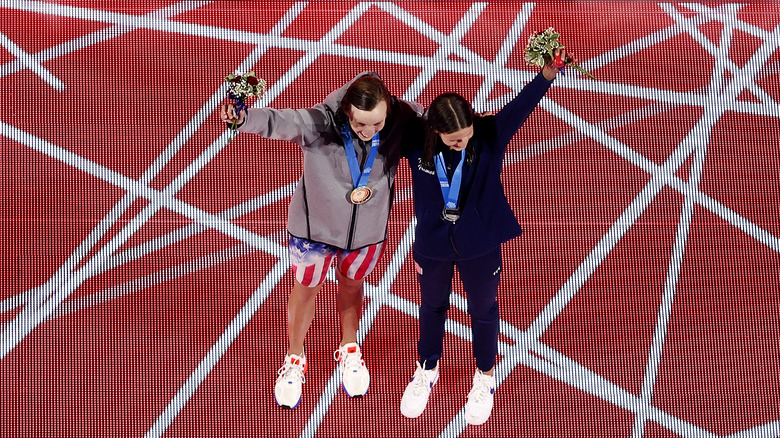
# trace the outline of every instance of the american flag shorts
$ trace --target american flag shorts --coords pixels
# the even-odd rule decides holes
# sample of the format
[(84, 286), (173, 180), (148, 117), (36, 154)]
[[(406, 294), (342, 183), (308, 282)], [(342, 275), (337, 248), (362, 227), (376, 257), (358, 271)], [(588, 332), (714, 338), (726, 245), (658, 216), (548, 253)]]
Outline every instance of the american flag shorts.
[(335, 254), (337, 260), (336, 267), (343, 276), (355, 280), (362, 280), (373, 270), (381, 256), (384, 248), (384, 242), (379, 243), (351, 251), (342, 249), (329, 245), (291, 236), (289, 240), (289, 250), (291, 265), (297, 281), (307, 287), (315, 287), (323, 282)]

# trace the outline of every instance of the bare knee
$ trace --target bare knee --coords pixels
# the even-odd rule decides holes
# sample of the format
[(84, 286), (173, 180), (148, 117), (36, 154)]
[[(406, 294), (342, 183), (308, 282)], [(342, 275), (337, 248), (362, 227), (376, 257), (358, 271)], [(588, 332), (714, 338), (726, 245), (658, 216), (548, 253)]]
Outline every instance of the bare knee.
[(291, 293), (291, 298), (304, 300), (307, 299), (314, 299), (322, 287), (323, 283), (320, 283), (314, 286), (308, 286), (304, 285), (297, 281), (296, 280)]
[(354, 279), (347, 276), (336, 270), (337, 275), (336, 275), (338, 282), (339, 294), (344, 293), (362, 293), (364, 279)]

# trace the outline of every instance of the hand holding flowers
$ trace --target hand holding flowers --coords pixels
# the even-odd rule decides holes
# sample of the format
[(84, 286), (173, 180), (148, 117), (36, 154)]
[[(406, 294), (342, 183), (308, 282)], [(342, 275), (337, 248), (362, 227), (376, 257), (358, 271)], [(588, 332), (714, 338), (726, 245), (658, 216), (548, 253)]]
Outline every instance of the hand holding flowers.
[(248, 103), (252, 99), (261, 97), (266, 89), (266, 82), (263, 78), (258, 78), (252, 70), (244, 74), (231, 73), (225, 77), (228, 87), (227, 96), (231, 100), (230, 104), (222, 106), (220, 111), (221, 119), (226, 123), (232, 123), (230, 128), (235, 134), (229, 141), (237, 135), (236, 128), (243, 123), (248, 107)]
[(544, 31), (532, 34), (529, 38), (528, 43), (525, 49), (525, 61), (531, 65), (542, 67), (549, 64), (563, 72), (563, 66), (569, 65), (591, 79), (596, 78), (577, 64), (574, 58), (566, 54), (565, 47), (558, 39), (560, 34), (551, 27)]

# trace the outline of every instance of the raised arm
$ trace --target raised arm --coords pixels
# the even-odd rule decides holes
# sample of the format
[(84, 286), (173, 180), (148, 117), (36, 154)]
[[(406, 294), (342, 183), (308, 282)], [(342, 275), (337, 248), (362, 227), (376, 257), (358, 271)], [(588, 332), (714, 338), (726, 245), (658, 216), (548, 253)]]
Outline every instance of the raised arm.
[(312, 144), (331, 128), (329, 115), (328, 115), (320, 103), (313, 108), (299, 109), (251, 108), (238, 129), (241, 132), (256, 134), (265, 138), (289, 141), (302, 146), (306, 146)]
[(252, 133), (266, 138), (290, 141), (302, 146), (310, 144), (320, 137), (322, 133), (330, 128), (330, 118), (328, 111), (323, 103), (318, 104), (311, 108), (299, 109), (251, 108), (247, 111), (238, 112), (233, 104), (229, 103), (221, 106), (220, 111), (221, 120), (230, 128), (234, 127), (241, 132)]
[(363, 76), (369, 75), (378, 76), (375, 72), (363, 72), (341, 87), (328, 94), (324, 101), (308, 109), (290, 109), (254, 108), (244, 111), (237, 112), (235, 106), (231, 104), (224, 104), (220, 110), (221, 119), (229, 127), (235, 126), (239, 131), (258, 135), (268, 138), (290, 141), (303, 146), (310, 144), (320, 137), (321, 133), (331, 128), (330, 114), (337, 112), (341, 101), (349, 86), (357, 79)]
[[(524, 86), (520, 93), (509, 103), (497, 113), (495, 117), (497, 137), (496, 138), (496, 144), (505, 149), (509, 142), (529, 116), (544, 96), (559, 72), (558, 68), (554, 67), (552, 63), (547, 63), (542, 70), (531, 82)], [(559, 52), (562, 58), (576, 62), (576, 57), (563, 50), (556, 50), (556, 56)]]

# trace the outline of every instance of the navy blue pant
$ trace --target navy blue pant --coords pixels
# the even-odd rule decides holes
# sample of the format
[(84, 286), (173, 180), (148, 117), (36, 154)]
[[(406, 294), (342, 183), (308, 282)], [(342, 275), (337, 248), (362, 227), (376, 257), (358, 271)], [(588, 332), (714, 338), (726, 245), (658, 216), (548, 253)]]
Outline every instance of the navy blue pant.
[(468, 312), (471, 318), (473, 345), (473, 352), (477, 367), (484, 372), (493, 368), (496, 362), (499, 327), (499, 319), (498, 304), (496, 300), (500, 278), (501, 264), (501, 251), (499, 247), (486, 254), (474, 259), (454, 261), (434, 260), (415, 254), (414, 259), (418, 267), (417, 275), (421, 290), (420, 325), (420, 338), (418, 342), (418, 351), (420, 362), (427, 369), (433, 369), (441, 357), (450, 295), (455, 266), (457, 268), (467, 296)]

